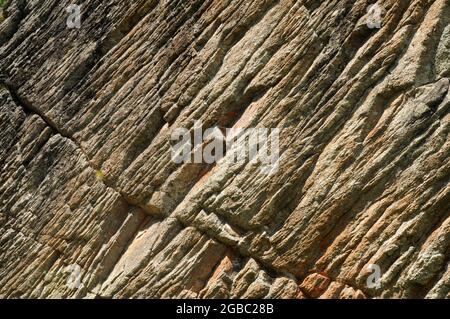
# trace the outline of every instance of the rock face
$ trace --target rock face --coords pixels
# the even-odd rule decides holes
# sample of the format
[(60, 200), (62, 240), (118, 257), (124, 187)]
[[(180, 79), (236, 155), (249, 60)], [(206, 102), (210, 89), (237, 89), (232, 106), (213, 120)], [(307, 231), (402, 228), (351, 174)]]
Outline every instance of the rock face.
[[(190, 0), (82, 1), (80, 28), (68, 26), (70, 0), (8, 0), (4, 5), (0, 28), (0, 297), (5, 298), (432, 298), (450, 298), (450, 92), (450, 2), (446, 0), (355, 0), (323, 1), (301, 0)], [(192, 129), (198, 120), (204, 127), (280, 129), (278, 169), (266, 174), (254, 162), (174, 163), (172, 134), (179, 128)], [(376, 7), (382, 25), (370, 24)]]

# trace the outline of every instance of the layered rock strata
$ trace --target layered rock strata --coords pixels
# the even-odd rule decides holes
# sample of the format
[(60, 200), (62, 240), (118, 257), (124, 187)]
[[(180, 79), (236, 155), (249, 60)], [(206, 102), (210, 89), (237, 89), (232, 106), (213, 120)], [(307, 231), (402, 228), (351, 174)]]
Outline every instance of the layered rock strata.
[[(330, 1), (290, 0), (166, 0), (107, 1), (87, 0), (81, 4), (81, 28), (67, 27), (69, 0), (8, 0), (3, 8), (0, 30), (0, 296), (4, 298), (450, 298), (450, 92), (450, 2), (446, 0), (334, 0)], [(174, 163), (171, 136), (178, 127), (192, 130), (199, 120), (204, 127), (280, 129), (278, 169), (266, 175), (255, 163)], [(368, 25), (369, 6), (375, 4), (381, 9), (381, 28)], [(376, 285), (368, 284), (374, 264), (379, 267), (380, 277)]]

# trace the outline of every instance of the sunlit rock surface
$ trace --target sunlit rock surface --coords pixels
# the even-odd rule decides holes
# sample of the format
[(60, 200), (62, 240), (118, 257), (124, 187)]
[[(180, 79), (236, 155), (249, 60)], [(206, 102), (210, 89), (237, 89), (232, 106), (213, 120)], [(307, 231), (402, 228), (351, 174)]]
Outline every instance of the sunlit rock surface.
[[(8, 0), (2, 12), (0, 34), (0, 298), (446, 298), (450, 298), (450, 92), (450, 2), (446, 0), (380, 0), (381, 29), (368, 24), (368, 7), (376, 1), (247, 0), (83, 1), (80, 28), (67, 28), (69, 0)], [(271, 174), (262, 173), (259, 166), (248, 162), (233, 164), (175, 164), (171, 157), (171, 134), (178, 128), (192, 129), (197, 120), (206, 127), (279, 128), (279, 167)], [(373, 265), (379, 267), (381, 277), (373, 284)]]

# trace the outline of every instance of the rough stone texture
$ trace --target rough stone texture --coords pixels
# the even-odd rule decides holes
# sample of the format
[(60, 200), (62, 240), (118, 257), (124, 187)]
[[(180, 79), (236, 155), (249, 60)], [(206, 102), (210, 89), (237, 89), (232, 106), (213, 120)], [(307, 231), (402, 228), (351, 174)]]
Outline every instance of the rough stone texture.
[[(0, 297), (171, 298), (450, 298), (450, 111), (450, 2), (446, 0), (378, 0), (383, 9), (381, 30), (367, 27), (367, 7), (376, 1), (360, 0), (319, 1), (303, 0), (189, 0), (83, 1), (81, 29), (66, 28), (68, 0), (9, 0), (3, 10), (0, 37)], [(280, 168), (272, 175), (262, 174), (259, 167), (250, 163), (231, 165), (175, 164), (171, 159), (171, 133), (178, 127), (192, 128), (197, 119), (207, 127), (280, 127)], [(67, 285), (67, 266), (80, 265), (82, 286), (75, 290)], [(380, 265), (382, 275), (379, 289), (366, 286), (370, 264)]]

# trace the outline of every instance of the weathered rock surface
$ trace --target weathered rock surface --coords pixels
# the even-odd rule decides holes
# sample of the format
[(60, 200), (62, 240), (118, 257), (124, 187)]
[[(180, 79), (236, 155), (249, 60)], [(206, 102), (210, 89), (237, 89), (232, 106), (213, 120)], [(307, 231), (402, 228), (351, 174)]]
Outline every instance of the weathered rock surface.
[[(68, 0), (7, 0), (0, 32), (0, 297), (173, 298), (450, 298), (450, 92), (450, 2), (446, 0), (378, 0), (383, 9), (381, 29), (367, 27), (367, 7), (376, 1), (360, 0), (321, 1), (271, 0), (191, 0), (83, 1), (81, 29), (66, 27)], [(171, 134), (180, 127), (191, 129), (198, 119), (206, 126), (280, 128), (280, 167), (270, 176), (251, 163), (177, 164), (171, 159)], [(381, 272), (380, 285), (368, 286), (369, 265), (379, 265)], [(67, 283), (75, 264), (79, 269), (77, 288)]]

